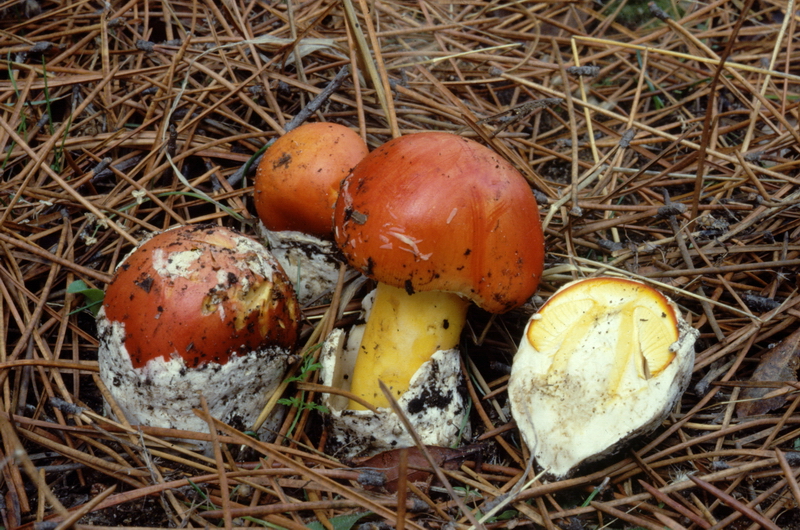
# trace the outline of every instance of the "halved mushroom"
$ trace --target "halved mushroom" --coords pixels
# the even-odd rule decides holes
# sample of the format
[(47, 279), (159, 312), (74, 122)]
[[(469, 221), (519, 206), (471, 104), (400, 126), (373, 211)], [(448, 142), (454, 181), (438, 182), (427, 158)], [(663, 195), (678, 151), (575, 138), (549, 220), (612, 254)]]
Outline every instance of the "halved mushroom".
[(592, 278), (572, 282), (559, 289), (529, 322), (514, 361), (508, 390), (512, 413), (527, 445), (536, 457), (538, 464), (554, 477), (563, 477), (583, 462), (595, 460), (612, 452), (631, 437), (658, 427), (687, 387), (694, 361), (694, 343), (699, 333), (683, 319), (676, 305), (656, 290), (640, 282), (618, 278)]

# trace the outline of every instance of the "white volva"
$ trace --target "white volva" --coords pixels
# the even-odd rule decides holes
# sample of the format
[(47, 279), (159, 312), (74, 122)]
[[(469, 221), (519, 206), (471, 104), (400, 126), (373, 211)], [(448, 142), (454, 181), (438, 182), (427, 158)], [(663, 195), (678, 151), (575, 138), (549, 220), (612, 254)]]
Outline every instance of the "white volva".
[[(409, 388), (396, 400), (424, 445), (450, 446), (457, 442), (464, 426), (468, 409), (464, 398), (458, 390), (461, 378), (459, 349), (455, 348), (436, 352), (416, 370), (409, 383)], [(330, 431), (328, 449), (339, 458), (352, 458), (358, 456), (370, 456), (382, 451), (413, 446), (414, 442), (401, 420), (391, 408), (377, 407), (378, 413), (367, 410), (350, 410), (347, 397), (323, 393), (322, 402), (329, 410), (328, 420)], [(357, 324), (347, 334), (341, 329), (333, 330), (323, 345), (320, 356), (322, 384), (350, 391), (355, 363), (365, 326)], [(372, 293), (364, 299), (365, 310), (369, 311), (372, 304)], [(468, 438), (468, 431), (463, 435)]]
[(641, 283), (617, 278), (594, 278), (570, 283), (561, 288), (529, 322), (514, 361), (508, 390), (512, 412), (524, 439), (540, 466), (553, 477), (563, 477), (581, 463), (597, 459), (611, 453), (632, 437), (657, 427), (666, 416), (687, 386), (694, 362), (694, 343), (699, 333), (685, 322), (676, 306), (657, 291)]
[[(177, 356), (167, 361), (161, 358), (153, 359), (143, 368), (134, 368), (125, 346), (124, 323), (107, 321), (102, 308), (97, 322), (100, 339), (99, 365), (101, 378), (130, 423), (199, 432), (208, 432), (207, 420), (192, 413), (192, 409), (202, 409), (200, 394), (206, 398), (211, 416), (240, 429), (249, 429), (266, 403), (278, 387), (286, 371), (289, 351), (276, 347), (266, 347), (261, 350), (234, 356), (225, 364), (209, 363), (200, 369), (187, 367), (183, 359)], [(262, 433), (265, 439), (271, 436), (265, 428)]]
[(313, 236), (294, 231), (270, 231), (259, 221), (257, 228), (260, 236), (266, 240), (272, 254), (283, 268), (293, 285), (299, 302), (303, 306), (319, 301), (323, 296), (331, 294), (337, 283), (341, 262), (335, 257), (337, 251), (333, 243)]

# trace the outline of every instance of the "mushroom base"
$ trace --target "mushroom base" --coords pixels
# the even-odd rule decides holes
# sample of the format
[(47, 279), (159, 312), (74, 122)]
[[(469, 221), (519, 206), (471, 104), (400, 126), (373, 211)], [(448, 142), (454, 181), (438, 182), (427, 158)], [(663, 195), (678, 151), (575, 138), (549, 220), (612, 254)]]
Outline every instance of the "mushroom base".
[[(437, 352), (417, 370), (410, 383), (409, 389), (397, 401), (424, 445), (449, 446), (457, 442), (465, 423), (467, 412), (464, 398), (458, 390), (462, 378), (458, 348)], [(330, 431), (327, 452), (337, 457), (347, 459), (359, 456), (370, 456), (386, 450), (414, 446), (414, 441), (398, 417), (390, 408), (379, 408), (377, 414), (369, 410), (348, 410), (348, 398), (325, 393), (322, 397), (322, 403), (329, 408)], [(349, 376), (352, 372), (364, 326), (355, 326), (346, 339), (343, 330), (334, 330), (324, 343), (320, 357), (321, 367), (320, 374), (324, 385), (350, 390)]]
[[(208, 363), (197, 368), (188, 368), (179, 356), (166, 362), (163, 358), (152, 359), (143, 368), (134, 368), (123, 341), (125, 336), (124, 325), (118, 322), (111, 322), (99, 315), (98, 330), (100, 337), (99, 365), (100, 377), (130, 424), (208, 433), (207, 421), (193, 413), (191, 409), (201, 409), (201, 393), (205, 397), (212, 416), (240, 430), (250, 429), (269, 399), (277, 389), (285, 374), (288, 364), (289, 351), (279, 348), (269, 348), (231, 357), (227, 364)], [(263, 440), (269, 438), (278, 416), (260, 428), (259, 435)], [(200, 447), (207, 449), (208, 443), (198, 443)]]
[(281, 265), (295, 289), (296, 296), (301, 305), (305, 306), (326, 296), (331, 294), (338, 281), (339, 269), (342, 262), (336, 258), (338, 251), (333, 243), (313, 236), (293, 231), (270, 231), (259, 222), (259, 234), (266, 240), (271, 253)]

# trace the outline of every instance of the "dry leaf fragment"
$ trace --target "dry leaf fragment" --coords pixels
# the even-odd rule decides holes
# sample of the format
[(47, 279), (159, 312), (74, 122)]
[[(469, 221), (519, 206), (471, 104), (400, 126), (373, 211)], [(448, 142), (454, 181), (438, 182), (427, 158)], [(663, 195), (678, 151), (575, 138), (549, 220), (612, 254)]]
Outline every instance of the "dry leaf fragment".
[[(250, 42), (260, 45), (272, 50), (281, 48), (293, 45), (301, 58), (319, 51), (327, 51), (339, 57), (346, 57), (342, 50), (340, 45), (333, 39), (323, 38), (303, 38), (297, 41), (293, 39), (279, 37), (271, 35), (262, 35), (247, 42)], [(284, 66), (292, 64), (295, 59), (294, 54), (290, 54), (287, 58)], [(269, 61), (269, 57), (264, 56), (263, 59)]]
[[(749, 381), (753, 382), (797, 382), (797, 371), (800, 365), (800, 327), (790, 335), (762, 356), (761, 360)], [(759, 399), (776, 389), (767, 385), (760, 387), (751, 387), (744, 389), (740, 396), (741, 402), (736, 405), (736, 412), (738, 417), (744, 417), (765, 414), (782, 406), (787, 401), (786, 394), (766, 399)]]
[[(396, 449), (383, 452), (368, 458), (361, 458), (354, 460), (351, 464), (360, 468), (371, 468), (382, 472), (387, 479), (383, 486), (388, 492), (393, 493), (397, 491), (400, 456), (401, 451), (407, 451), (407, 459), (408, 473), (405, 479), (409, 482), (424, 482), (430, 479), (433, 475), (430, 465), (420, 450), (416, 446), (405, 449)], [(429, 452), (438, 466), (447, 469), (454, 470), (459, 469), (465, 460), (480, 450), (477, 446), (472, 446), (456, 449), (434, 446), (426, 446)]]

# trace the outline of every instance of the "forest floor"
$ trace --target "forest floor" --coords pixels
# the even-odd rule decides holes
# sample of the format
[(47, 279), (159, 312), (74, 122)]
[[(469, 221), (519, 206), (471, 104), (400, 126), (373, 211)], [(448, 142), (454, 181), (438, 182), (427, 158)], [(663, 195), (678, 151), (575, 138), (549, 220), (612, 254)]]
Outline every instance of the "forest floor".
[[(800, 337), (800, 164), (798, 20), (793, 1), (628, 2), (456, 0), (162, 1), (0, 0), (0, 507), (3, 528), (175, 527), (362, 528), (493, 528), (800, 529), (800, 394), (796, 375)], [(497, 317), (472, 308), (462, 342), (465, 393), (471, 397), (470, 427), (460, 446), (437, 452), (433, 463), (447, 476), (444, 484), (430, 473), (369, 486), (363, 464), (325, 453), (328, 425), (318, 403), (317, 371), (307, 369), (282, 395), (292, 403), (273, 443), (259, 443), (230, 428), (214, 437), (215, 456), (189, 449), (180, 441), (211, 440), (210, 435), (139, 426), (113, 419), (103, 412), (107, 390), (98, 376), (98, 338), (92, 310), (121, 260), (148, 233), (183, 224), (212, 223), (254, 234), (253, 159), (264, 145), (301, 120), (343, 123), (359, 133), (372, 150), (394, 137), (424, 130), (449, 131), (484, 143), (511, 162), (536, 191), (547, 251), (540, 289), (530, 303)], [(562, 285), (579, 278), (603, 275), (641, 280), (671, 297), (699, 334), (691, 383), (663, 425), (605, 459), (582, 467), (561, 481), (525, 472), (529, 455), (508, 408), (508, 371), (528, 317)], [(351, 306), (325, 303), (304, 307), (303, 352), (315, 352), (322, 327), (353, 321), (349, 308), (366, 294), (353, 288)], [(386, 466), (406, 468), (423, 453), (419, 448), (387, 455)]]

